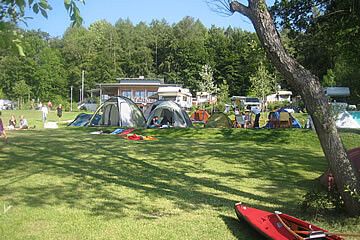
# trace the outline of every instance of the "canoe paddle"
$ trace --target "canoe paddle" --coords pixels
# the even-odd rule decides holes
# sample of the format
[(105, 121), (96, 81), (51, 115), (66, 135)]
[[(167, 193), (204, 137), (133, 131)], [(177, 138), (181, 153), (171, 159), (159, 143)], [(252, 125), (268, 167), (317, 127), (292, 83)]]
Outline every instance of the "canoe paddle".
[[(334, 235), (342, 236), (353, 237), (360, 238), (360, 234), (358, 233), (345, 233), (329, 232), (322, 232), (321, 230), (321, 234), (322, 233), (329, 236)], [(294, 231), (295, 233), (302, 234), (311, 234), (313, 232), (319, 232), (317, 231)]]

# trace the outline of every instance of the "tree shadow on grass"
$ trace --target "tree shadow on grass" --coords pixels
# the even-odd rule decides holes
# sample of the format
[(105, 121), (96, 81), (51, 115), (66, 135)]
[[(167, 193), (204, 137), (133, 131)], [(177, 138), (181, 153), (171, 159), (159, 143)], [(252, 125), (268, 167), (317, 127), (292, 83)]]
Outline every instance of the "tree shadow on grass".
[(266, 238), (259, 233), (252, 227), (246, 222), (244, 220), (240, 221), (239, 219), (232, 217), (231, 217), (224, 215), (220, 215), (219, 217), (221, 218), (233, 235), (235, 237), (240, 240), (265, 240)]
[[(94, 215), (109, 218), (128, 216), (129, 211), (138, 216), (158, 217), (172, 215), (167, 210), (156, 204), (157, 199), (162, 199), (182, 211), (192, 211), (208, 206), (220, 212), (233, 208), (235, 201), (250, 201), (254, 207), (268, 209), (268, 203), (279, 205), (278, 210), (293, 208), (297, 203), (289, 195), (294, 187), (307, 188), (296, 184), (300, 181), (305, 181), (304, 176), (297, 172), (302, 171), (321, 171), (324, 164), (313, 165), (313, 161), (319, 161), (323, 157), (298, 149), (280, 149), (270, 145), (268, 141), (270, 135), (267, 131), (261, 132), (249, 131), (251, 141), (259, 141), (257, 145), (247, 144), (245, 148), (239, 142), (245, 132), (232, 132), (214, 131), (215, 134), (208, 139), (194, 138), (193, 133), (202, 133), (198, 130), (160, 132), (160, 136), (169, 136), (154, 142), (132, 142), (121, 139), (116, 136), (106, 135), (95, 136), (78, 130), (56, 130), (52, 132), (40, 131), (31, 136), (21, 133), (14, 137), (11, 152), (1, 153), (4, 157), (0, 166), (0, 170), (3, 174), (3, 182), (0, 186), (0, 197), (11, 200), (13, 204), (24, 204), (35, 207), (65, 204), (70, 207), (87, 210)], [(244, 188), (243, 182), (253, 178), (255, 184), (252, 191)], [(274, 142), (280, 144), (282, 135), (288, 132), (275, 134)], [(268, 186), (261, 186), (262, 181)], [(24, 184), (30, 178), (29, 184)], [(38, 177), (44, 178), (33, 181)], [(223, 165), (228, 166), (221, 170)]]

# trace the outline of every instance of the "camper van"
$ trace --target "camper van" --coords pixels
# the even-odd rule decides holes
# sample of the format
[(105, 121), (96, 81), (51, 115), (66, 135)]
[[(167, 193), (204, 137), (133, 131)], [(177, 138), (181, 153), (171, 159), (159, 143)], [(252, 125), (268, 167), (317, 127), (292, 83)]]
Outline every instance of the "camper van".
[(252, 107), (259, 107), (257, 108), (261, 109), (261, 103), (259, 99), (260, 98), (252, 97), (238, 96), (234, 96), (230, 98), (233, 104), (233, 107), (237, 107), (235, 106), (246, 108), (244, 109), (249, 109)]
[(333, 98), (342, 97), (346, 97), (350, 96), (350, 89), (347, 87), (326, 87), (324, 90), (325, 95), (330, 97)]
[(180, 87), (166, 86), (168, 87), (159, 87), (157, 93), (159, 97), (159, 100), (164, 100), (173, 101), (177, 103), (181, 108), (186, 109), (190, 109), (192, 106), (192, 94), (191, 94), (189, 89)]
[(246, 97), (244, 103), (243, 103), (245, 108), (248, 109), (250, 109), (252, 107), (258, 107), (260, 110), (261, 106), (261, 103), (259, 99), (260, 98), (252, 97)]
[(332, 105), (345, 110), (348, 106), (347, 100), (350, 95), (350, 89), (347, 87), (325, 87), (324, 90), (325, 95), (329, 97), (329, 101), (330, 101)]

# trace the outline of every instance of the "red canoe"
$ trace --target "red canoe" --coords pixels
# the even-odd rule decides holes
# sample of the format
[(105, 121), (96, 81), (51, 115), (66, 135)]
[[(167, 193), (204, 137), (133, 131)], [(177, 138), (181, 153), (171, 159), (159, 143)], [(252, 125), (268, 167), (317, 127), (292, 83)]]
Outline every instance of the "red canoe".
[(273, 213), (246, 206), (238, 202), (235, 206), (235, 210), (237, 215), (239, 219), (244, 219), (253, 227), (262, 234), (268, 238), (275, 240), (299, 240), (316, 239), (343, 240), (340, 236), (335, 235), (331, 235), (328, 231), (304, 221), (296, 218), (289, 215), (278, 212)]

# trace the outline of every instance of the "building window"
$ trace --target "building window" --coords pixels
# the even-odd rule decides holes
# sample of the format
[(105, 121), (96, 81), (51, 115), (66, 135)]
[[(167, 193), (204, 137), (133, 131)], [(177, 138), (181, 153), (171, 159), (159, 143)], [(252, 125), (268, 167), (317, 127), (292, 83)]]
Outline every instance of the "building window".
[(141, 103), (145, 102), (145, 91), (143, 90), (138, 90), (134, 92), (134, 101), (137, 103)]
[(147, 97), (153, 96), (153, 95), (157, 94), (157, 91), (147, 91)]
[(131, 99), (132, 97), (131, 90), (123, 90), (122, 92), (122, 96), (126, 97)]
[(135, 91), (135, 98), (145, 98), (145, 91), (143, 90), (139, 90)]
[(172, 96), (162, 96), (162, 100), (176, 101), (176, 97)]

